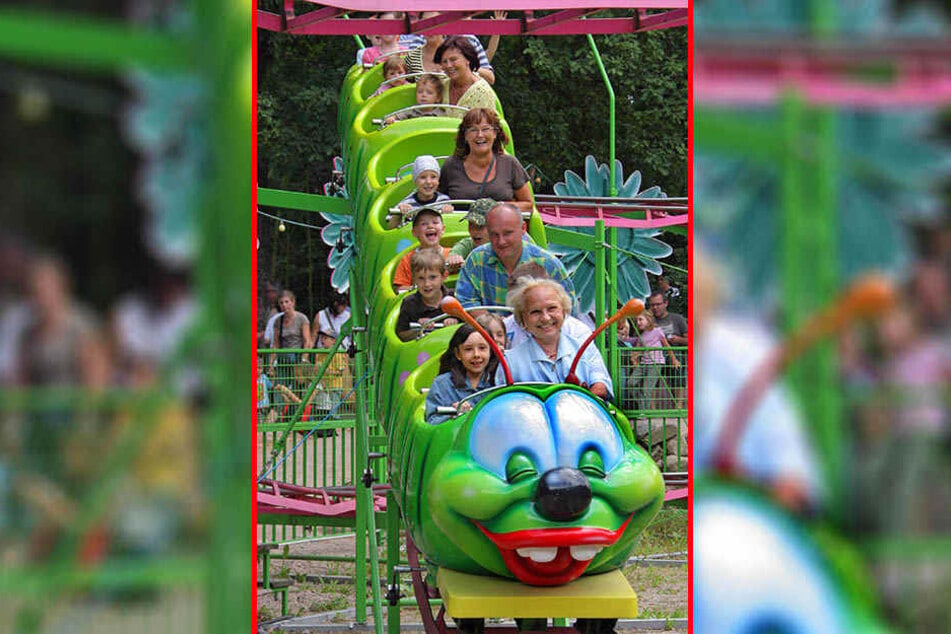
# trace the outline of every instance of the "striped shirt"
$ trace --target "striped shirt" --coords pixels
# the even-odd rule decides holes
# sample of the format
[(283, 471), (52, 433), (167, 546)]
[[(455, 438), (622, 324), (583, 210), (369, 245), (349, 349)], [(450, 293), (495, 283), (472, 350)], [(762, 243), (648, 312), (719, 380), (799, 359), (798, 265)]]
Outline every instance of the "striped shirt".
[[(484, 48), (479, 38), (474, 35), (464, 35), (474, 47), (479, 59), (480, 68), (485, 68), (494, 72), (493, 68), (489, 61)], [(415, 49), (425, 44), (425, 37), (418, 34), (404, 34), (399, 36), (399, 44), (411, 49)]]

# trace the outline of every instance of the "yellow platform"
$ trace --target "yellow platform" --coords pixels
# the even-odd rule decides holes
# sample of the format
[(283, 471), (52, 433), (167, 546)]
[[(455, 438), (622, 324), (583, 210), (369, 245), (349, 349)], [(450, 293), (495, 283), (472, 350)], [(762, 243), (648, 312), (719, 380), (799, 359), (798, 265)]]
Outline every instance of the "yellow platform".
[(478, 576), (441, 568), (437, 571), (437, 582), (447, 613), (454, 618), (513, 618), (548, 617), (609, 618), (635, 618), (637, 614), (637, 595), (618, 569), (604, 574), (582, 577), (565, 586), (537, 587), (502, 578)]

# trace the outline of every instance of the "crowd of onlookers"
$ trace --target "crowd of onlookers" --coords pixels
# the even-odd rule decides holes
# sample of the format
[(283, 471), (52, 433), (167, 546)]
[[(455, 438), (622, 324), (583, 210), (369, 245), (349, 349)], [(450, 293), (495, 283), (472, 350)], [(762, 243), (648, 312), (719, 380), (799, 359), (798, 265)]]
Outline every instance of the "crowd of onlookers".
[[(184, 485), (194, 477), (194, 441), (188, 396), (196, 396), (196, 375), (178, 370), (161, 375), (180, 350), (198, 312), (185, 274), (155, 267), (142, 288), (120, 296), (105, 313), (99, 313), (77, 295), (69, 266), (60, 256), (31, 246), (24, 240), (9, 236), (0, 241), (0, 388), (18, 398), (5, 398), (0, 413), (0, 546), (5, 529), (24, 530), (31, 540), (29, 552), (10, 551), (22, 555), (41, 557), (53, 544), (60, 526), (74, 519), (89, 485), (101, 478), (106, 459), (120, 451), (128, 452), (129, 469), (114, 489), (110, 547), (139, 552), (160, 548), (173, 537), (182, 517), (197, 512), (197, 503)], [(150, 401), (147, 396), (160, 383), (175, 388), (162, 399)], [(105, 534), (94, 527), (85, 537), (92, 545), (105, 543)], [(155, 530), (136, 532), (144, 516), (151, 516)], [(121, 449), (135, 435), (140, 440)]]

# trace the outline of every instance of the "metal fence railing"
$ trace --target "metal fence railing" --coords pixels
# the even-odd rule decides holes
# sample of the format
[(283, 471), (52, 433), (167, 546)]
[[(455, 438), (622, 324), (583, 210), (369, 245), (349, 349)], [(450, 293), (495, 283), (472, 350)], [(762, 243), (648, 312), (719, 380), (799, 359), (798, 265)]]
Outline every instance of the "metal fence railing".
[(686, 347), (672, 347), (668, 349), (631, 347), (619, 345), (616, 349), (619, 362), (619, 369), (615, 389), (617, 402), (632, 422), (638, 441), (648, 448), (652, 456), (664, 472), (687, 472), (689, 463), (687, 418), (689, 397), (688, 374), (688, 356)]
[[(201, 443), (195, 439), (195, 412), (183, 398), (157, 390), (99, 390), (26, 387), (0, 390), (0, 559), (0, 632), (7, 623), (17, 632), (69, 630), (69, 623), (81, 618), (88, 631), (201, 631), (207, 561), (195, 554), (203, 547), (207, 505), (197, 466)], [(90, 604), (89, 596), (101, 598)]]
[[(355, 484), (356, 472), (354, 455), (355, 387), (350, 357), (344, 352), (336, 352), (328, 357), (328, 350), (280, 349), (258, 349), (257, 405), (256, 409), (258, 472), (271, 479), (302, 486), (315, 488), (349, 486)], [(283, 542), (305, 537), (304, 526), (274, 525), (258, 525), (258, 542)], [(317, 527), (322, 534), (338, 533), (341, 528)]]

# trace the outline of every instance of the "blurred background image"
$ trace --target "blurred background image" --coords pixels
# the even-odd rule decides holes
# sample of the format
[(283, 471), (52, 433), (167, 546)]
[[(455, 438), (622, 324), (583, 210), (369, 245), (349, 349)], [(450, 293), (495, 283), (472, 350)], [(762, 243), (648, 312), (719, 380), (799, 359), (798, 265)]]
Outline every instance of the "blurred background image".
[(246, 432), (251, 413), (249, 336), (251, 231), (250, 210), (250, 9), (223, 2), (78, 0), (71, 2), (5, 3), (0, 10), (0, 188), (3, 192), (0, 244), (0, 632), (198, 632), (246, 629), (251, 618), (250, 565), (240, 565), (251, 550), (250, 502), (245, 493), (252, 455)]
[(694, 3), (694, 134), (695, 302), (697, 390), (694, 400), (694, 632), (759, 632), (944, 631), (951, 620), (947, 598), (951, 595), (951, 476), (948, 446), (948, 388), (951, 364), (948, 291), (951, 251), (948, 214), (951, 191), (951, 48), (947, 4), (907, 1), (815, 2), (707, 0)]

